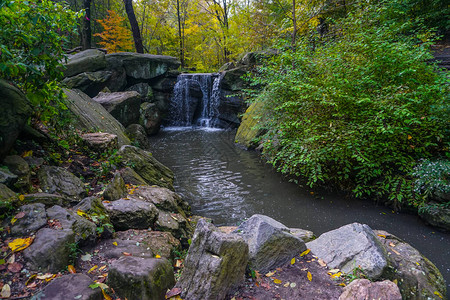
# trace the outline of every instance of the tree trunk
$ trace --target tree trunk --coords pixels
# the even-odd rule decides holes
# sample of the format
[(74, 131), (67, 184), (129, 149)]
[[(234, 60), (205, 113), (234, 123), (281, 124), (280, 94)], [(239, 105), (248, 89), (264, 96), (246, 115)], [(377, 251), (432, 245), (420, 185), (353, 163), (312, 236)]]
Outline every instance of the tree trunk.
[(296, 36), (297, 28), (296, 11), (296, 4), (295, 0), (292, 0), (293, 5), (292, 10), (293, 29), (292, 36), (292, 46), (295, 50), (296, 42)]
[(179, 51), (181, 66), (181, 68), (184, 68), (184, 45), (183, 40), (184, 42), (184, 37), (182, 33), (181, 24), (181, 20), (180, 5), (179, 0), (177, 0), (177, 13), (178, 27), (179, 45)]
[(141, 36), (140, 31), (133, 8), (132, 4), (132, 0), (124, 0), (125, 8), (130, 23), (134, 41), (137, 54), (138, 53), (144, 53), (144, 50)]
[(91, 0), (83, 0), (83, 7), (85, 11), (85, 18), (84, 18), (82, 23), (81, 40), (82, 45), (81, 45), (83, 50), (92, 48), (91, 47), (91, 37), (92, 35), (90, 18), (91, 20)]

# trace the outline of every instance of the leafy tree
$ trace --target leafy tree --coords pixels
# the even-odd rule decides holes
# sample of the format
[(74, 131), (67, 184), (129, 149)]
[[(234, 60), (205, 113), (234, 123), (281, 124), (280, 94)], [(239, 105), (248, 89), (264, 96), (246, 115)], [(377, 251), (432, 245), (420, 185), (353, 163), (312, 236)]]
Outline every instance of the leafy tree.
[(110, 53), (125, 51), (125, 52), (133, 50), (132, 38), (131, 33), (128, 28), (123, 26), (125, 18), (120, 16), (114, 11), (108, 9), (108, 15), (105, 19), (101, 20), (97, 20), (102, 26), (104, 31), (100, 33), (95, 34), (95, 36), (99, 36), (102, 41), (98, 43), (105, 48), (109, 54)]
[[(387, 6), (382, 3), (354, 6), (348, 17), (335, 20), (327, 38), (319, 43), (312, 43), (314, 35), (320, 35), (311, 31), (300, 39), (296, 49), (281, 49), (282, 53), (268, 62), (253, 83), (266, 87), (254, 100), (263, 102), (265, 106), (265, 128), (267, 132), (262, 139), (265, 154), (276, 168), (284, 173), (305, 178), (310, 187), (330, 181), (340, 188), (351, 191), (356, 196), (388, 200), (395, 208), (405, 204), (418, 205), (421, 199), (414, 191), (413, 169), (420, 159), (443, 156), (449, 149), (449, 119), (445, 112), (448, 107), (448, 78), (436, 71), (434, 66), (426, 62), (430, 59), (428, 33), (407, 36), (401, 35), (402, 26), (394, 22), (380, 23), (386, 16)], [(286, 40), (281, 44), (289, 44)]]

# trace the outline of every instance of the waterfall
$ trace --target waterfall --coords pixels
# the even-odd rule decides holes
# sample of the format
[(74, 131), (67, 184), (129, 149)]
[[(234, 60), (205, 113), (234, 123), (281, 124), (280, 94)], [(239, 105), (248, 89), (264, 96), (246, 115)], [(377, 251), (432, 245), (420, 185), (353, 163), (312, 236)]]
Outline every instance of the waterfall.
[(220, 78), (219, 74), (213, 73), (198, 73), (196, 74), (180, 74), (174, 87), (173, 95), (170, 100), (170, 105), (168, 117), (166, 120), (167, 125), (172, 126), (188, 126), (211, 127), (215, 127), (215, 123), (219, 116), (219, 108), (221, 92), (220, 91)]

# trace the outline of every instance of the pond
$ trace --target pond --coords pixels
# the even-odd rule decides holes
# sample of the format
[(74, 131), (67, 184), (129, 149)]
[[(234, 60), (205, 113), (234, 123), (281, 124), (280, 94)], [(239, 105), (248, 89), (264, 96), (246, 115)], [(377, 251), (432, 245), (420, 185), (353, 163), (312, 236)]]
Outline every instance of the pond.
[(240, 149), (234, 143), (235, 131), (229, 131), (206, 128), (198, 129), (178, 128), (165, 128), (158, 136), (150, 138), (153, 156), (173, 170), (175, 175), (175, 190), (190, 203), (193, 213), (213, 219), (217, 226), (239, 224), (244, 219), (258, 213), (270, 216), (289, 227), (308, 229), (318, 235), (350, 223), (356, 222), (368, 224), (372, 229), (383, 229), (401, 238), (416, 248), (438, 267), (446, 279), (448, 294), (450, 294), (450, 234), (440, 232), (426, 225), (416, 216), (394, 212), (390, 209), (368, 201), (349, 199), (342, 195), (321, 191), (313, 191), (290, 182), (262, 161), (257, 153)]

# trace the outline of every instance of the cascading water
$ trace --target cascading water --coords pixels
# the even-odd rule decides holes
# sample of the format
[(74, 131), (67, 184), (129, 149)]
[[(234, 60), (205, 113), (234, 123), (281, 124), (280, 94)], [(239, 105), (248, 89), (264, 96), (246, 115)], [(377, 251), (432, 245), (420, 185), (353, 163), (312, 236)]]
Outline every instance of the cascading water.
[(173, 95), (170, 101), (170, 106), (168, 118), (166, 120), (166, 124), (170, 126), (188, 126), (215, 127), (215, 121), (219, 116), (219, 108), (221, 92), (220, 91), (220, 82), (221, 78), (219, 74), (213, 73), (199, 73), (197, 74), (180, 74), (177, 79), (177, 83), (174, 87)]

